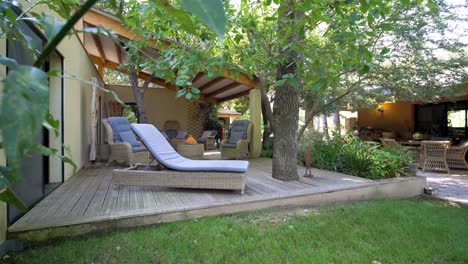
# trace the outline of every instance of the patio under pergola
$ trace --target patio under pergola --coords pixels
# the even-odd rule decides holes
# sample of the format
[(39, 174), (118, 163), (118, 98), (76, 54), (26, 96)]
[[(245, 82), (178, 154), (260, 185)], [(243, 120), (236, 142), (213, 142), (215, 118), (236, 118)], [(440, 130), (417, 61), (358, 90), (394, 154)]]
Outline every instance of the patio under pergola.
[[(217, 104), (237, 98), (245, 96), (249, 96), (250, 108), (250, 121), (252, 124), (252, 139), (250, 145), (251, 157), (259, 157), (261, 150), (261, 116), (260, 93), (258, 89), (259, 80), (254, 76), (252, 80), (248, 75), (242, 72), (236, 74), (224, 69), (219, 69), (220, 74), (211, 78), (208, 77), (206, 73), (201, 72), (195, 75), (192, 80), (193, 86), (200, 90), (200, 102), (205, 102)], [(123, 42), (118, 43), (109, 36), (84, 33), (82, 39), (85, 48), (94, 64), (98, 67), (99, 74), (104, 77), (104, 69), (108, 69), (126, 74), (126, 71), (122, 69), (119, 65), (125, 65), (127, 58), (126, 52), (122, 45), (125, 40), (137, 38), (130, 29), (125, 27), (117, 17), (96, 9), (92, 9), (83, 16), (83, 27), (102, 27), (112, 31)], [(176, 91), (178, 87), (159, 78), (153, 77), (151, 82), (157, 86)], [(152, 47), (145, 47), (143, 52), (156, 58), (158, 55), (158, 50)], [(138, 74), (138, 78), (145, 81), (152, 73), (141, 69)]]

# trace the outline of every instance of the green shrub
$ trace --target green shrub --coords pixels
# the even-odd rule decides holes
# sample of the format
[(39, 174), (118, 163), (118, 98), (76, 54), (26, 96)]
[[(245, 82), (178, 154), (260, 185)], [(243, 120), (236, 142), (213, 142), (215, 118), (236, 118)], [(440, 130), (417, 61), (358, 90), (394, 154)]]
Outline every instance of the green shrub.
[(263, 145), (262, 151), (260, 155), (260, 157), (268, 158), (272, 158), (273, 154), (273, 141), (271, 140), (267, 140)]
[(366, 144), (362, 141), (356, 137), (351, 136), (347, 138), (347, 141), (343, 145), (341, 149), (339, 160), (340, 160), (339, 171), (348, 174), (368, 178), (371, 169), (373, 165), (373, 159), (372, 155), (376, 152), (376, 146), (370, 146)]
[(310, 157), (311, 165), (316, 168), (345, 173), (351, 175), (372, 179), (379, 179), (405, 176), (409, 175), (409, 165), (412, 161), (411, 155), (403, 148), (393, 148), (370, 145), (362, 141), (357, 137), (353, 135), (349, 135), (345, 137), (337, 135), (327, 141), (317, 137), (311, 137), (301, 140), (298, 147), (298, 159), (304, 165), (304, 155), (306, 147), (309, 146), (310, 150)]

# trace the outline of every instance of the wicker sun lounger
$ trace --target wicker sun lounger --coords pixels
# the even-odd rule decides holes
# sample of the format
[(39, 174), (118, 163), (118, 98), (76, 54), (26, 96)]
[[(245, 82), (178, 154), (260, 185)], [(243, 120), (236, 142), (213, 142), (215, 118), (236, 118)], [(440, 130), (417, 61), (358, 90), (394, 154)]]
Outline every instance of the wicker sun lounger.
[(178, 154), (157, 128), (149, 124), (132, 124), (132, 129), (155, 158), (160, 164), (167, 168), (163, 170), (148, 170), (140, 169), (146, 166), (142, 165), (123, 170), (114, 170), (112, 183), (119, 185), (145, 185), (166, 187), (209, 189), (216, 189), (239, 190), (244, 193), (246, 178), (246, 173), (249, 165), (248, 161), (226, 160), (190, 160)]

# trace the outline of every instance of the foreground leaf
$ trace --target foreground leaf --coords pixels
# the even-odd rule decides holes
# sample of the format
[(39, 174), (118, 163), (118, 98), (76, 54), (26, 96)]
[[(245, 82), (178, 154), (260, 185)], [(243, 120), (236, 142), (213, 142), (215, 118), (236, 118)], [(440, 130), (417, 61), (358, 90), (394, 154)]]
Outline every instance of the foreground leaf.
[(0, 191), (0, 201), (2, 201), (12, 205), (22, 211), (27, 211), (28, 208), (27, 207), (16, 195), (10, 188), (4, 188), (4, 189)]
[(2, 131), (3, 145), (10, 168), (11, 176), (13, 181), (19, 179), (19, 169), (20, 163), (24, 156), (35, 143), (38, 134), (42, 127), (43, 121), (48, 109), (48, 79), (46, 73), (39, 69), (31, 66), (10, 64), (9, 73), (3, 81), (4, 87), (3, 91), (2, 104), (0, 110), (0, 127)]
[(181, 0), (182, 5), (185, 9), (198, 17), (212, 30), (217, 34), (220, 39), (222, 45), (224, 40), (224, 36), (226, 24), (226, 19), (223, 1), (219, 0)]

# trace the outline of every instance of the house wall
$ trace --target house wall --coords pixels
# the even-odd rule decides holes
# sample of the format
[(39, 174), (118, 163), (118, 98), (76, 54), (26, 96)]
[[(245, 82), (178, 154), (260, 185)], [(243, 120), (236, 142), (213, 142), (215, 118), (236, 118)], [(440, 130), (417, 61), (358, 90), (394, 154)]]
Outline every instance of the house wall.
[(404, 137), (408, 137), (414, 129), (414, 111), (413, 104), (409, 102), (397, 102), (395, 103), (388, 103), (380, 104), (378, 107), (384, 111), (382, 112), (377, 109), (366, 109), (358, 111), (357, 125), (362, 128), (366, 128), (370, 127), (374, 129), (391, 129), (397, 132), (397, 136)]
[[(182, 130), (185, 130), (197, 137), (201, 131), (193, 128), (193, 125), (190, 125), (189, 119), (195, 118), (194, 114), (196, 107), (193, 106), (194, 102), (189, 101), (184, 98), (178, 98), (176, 92), (172, 90), (160, 88), (148, 88), (144, 95), (144, 105), (148, 120), (148, 122), (156, 126), (157, 128), (162, 129), (166, 120), (175, 120), (179, 121)], [(114, 91), (122, 101), (126, 103), (135, 102), (132, 88), (128, 86), (108, 85), (107, 89)], [(113, 101), (112, 96), (107, 94), (106, 97), (106, 102)]]
[[(80, 169), (87, 164), (90, 138), (90, 107), (92, 89), (90, 84), (77, 80), (65, 79), (63, 99), (64, 105), (63, 121), (64, 131), (64, 144), (69, 150), (69, 155)], [(65, 74), (73, 75), (85, 81), (90, 81), (92, 77), (96, 77), (100, 86), (105, 86), (94, 65), (89, 58), (84, 48), (76, 35), (72, 35), (65, 38), (59, 45), (57, 49), (64, 57), (63, 66)], [(55, 118), (60, 119), (61, 115), (61, 82), (60, 78), (51, 78), (50, 83), (49, 107), (51, 112)], [(0, 202), (0, 250), (6, 238), (7, 226), (7, 214), (6, 205)], [(50, 177), (51, 182), (57, 181), (61, 181), (61, 174), (62, 166), (60, 161), (56, 159), (51, 159), (49, 163)], [(49, 138), (51, 147), (61, 147), (61, 136), (57, 137), (52, 134)], [(60, 69), (60, 58), (54, 55), (51, 59), (51, 69)], [(64, 179), (66, 180), (74, 174), (72, 166), (65, 165)], [(2, 38), (0, 41), (0, 55), (6, 56), (6, 40)], [(55, 16), (51, 11), (42, 6), (41, 8), (36, 7), (31, 11), (39, 13), (43, 12)], [(5, 154), (0, 149), (0, 164), (5, 165)], [(0, 65), (0, 76), (6, 76), (6, 68)], [(30, 4), (25, 1), (21, 1), (25, 10)], [(2, 87), (0, 85), (0, 97)]]

